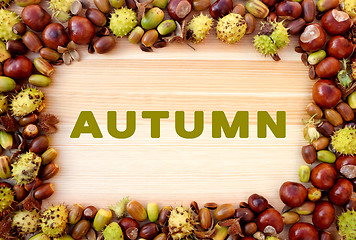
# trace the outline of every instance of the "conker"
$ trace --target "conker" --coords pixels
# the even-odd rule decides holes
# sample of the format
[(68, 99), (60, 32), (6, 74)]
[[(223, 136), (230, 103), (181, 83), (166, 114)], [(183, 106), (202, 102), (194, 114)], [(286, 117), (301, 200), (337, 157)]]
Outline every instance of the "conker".
[(326, 48), (327, 54), (338, 59), (344, 59), (348, 58), (351, 54), (353, 50), (353, 45), (352, 41), (345, 38), (346, 37), (340, 36), (339, 35), (331, 38), (328, 42)]
[(66, 46), (69, 41), (69, 38), (66, 32), (64, 27), (61, 24), (57, 23), (52, 23), (45, 28), (42, 34), (42, 37), (45, 44), (46, 45), (50, 48), (57, 50), (58, 46)]
[(90, 43), (94, 37), (95, 33), (95, 29), (92, 23), (87, 18), (78, 16), (73, 16), (68, 23), (68, 29), (70, 37), (74, 42), (80, 45), (84, 45)]
[(9, 59), (4, 63), (3, 68), (4, 75), (14, 79), (18, 79), (27, 78), (31, 76), (33, 68), (33, 65), (30, 59), (29, 59), (25, 56), (20, 55), (15, 58)]
[(319, 78), (332, 78), (336, 76), (340, 70), (341, 68), (339, 60), (334, 57), (328, 57), (326, 58), (316, 65), (315, 70)]
[(235, 212), (235, 218), (240, 218), (240, 221), (245, 223), (252, 222), (255, 218), (255, 214), (248, 208), (237, 208)]
[(311, 173), (311, 183), (316, 187), (320, 189), (325, 190), (329, 189), (335, 184), (337, 177), (337, 173), (334, 167), (331, 165), (327, 163), (321, 163), (315, 167), (314, 168)]
[(124, 234), (125, 239), (129, 239), (126, 233), (127, 229), (134, 227), (135, 228), (139, 229), (140, 226), (139, 225), (137, 221), (132, 218), (128, 217), (124, 217), (126, 218), (121, 219), (119, 223), (120, 227), (121, 227)]
[(43, 31), (45, 27), (49, 24), (51, 20), (51, 16), (39, 5), (29, 5), (22, 10), (21, 17), (23, 22), (29, 27), (33, 30), (38, 32)]
[(332, 204), (327, 201), (322, 201), (318, 203), (317, 204), (313, 214), (312, 219), (314, 226), (321, 229), (326, 229), (330, 227), (334, 220), (335, 216), (335, 210)]
[(329, 192), (329, 198), (330, 202), (338, 206), (341, 206), (349, 202), (353, 192), (353, 184), (348, 180), (343, 178), (339, 178), (341, 179), (338, 179), (334, 186), (333, 186)]
[(312, 92), (313, 98), (316, 104), (323, 108), (332, 108), (337, 105), (340, 100), (342, 95), (341, 90), (337, 87), (333, 81), (324, 79), (320, 79), (314, 84)]
[(167, 7), (167, 10), (171, 18), (177, 21), (181, 21), (185, 19), (191, 11), (192, 9), (192, 5), (190, 1), (188, 0), (170, 0)]
[(147, 240), (151, 240), (158, 235), (159, 231), (158, 227), (156, 223), (148, 223), (144, 225), (143, 225), (140, 230), (139, 232), (139, 236)]
[(222, 17), (228, 14), (233, 8), (233, 1), (231, 0), (218, 0), (210, 6), (209, 11), (211, 16), (215, 19), (221, 18)]
[(349, 15), (345, 12), (334, 9), (333, 9), (324, 14), (321, 20), (321, 24), (325, 30), (325, 31), (331, 35), (340, 35), (344, 34), (350, 29), (351, 25), (351, 20)]
[(287, 182), (283, 183), (280, 189), (280, 197), (283, 203), (290, 207), (297, 207), (303, 204), (307, 196), (307, 190), (302, 184), (294, 182)]
[(319, 236), (318, 232), (314, 226), (308, 223), (302, 222), (300, 222), (295, 224), (290, 228), (289, 233), (289, 240), (319, 240)]
[(313, 52), (321, 49), (324, 45), (326, 41), (326, 36), (325, 32), (323, 28), (320, 24), (314, 23), (307, 25), (302, 34), (300, 35), (299, 42), (300, 45), (303, 50), (309, 52)]
[(251, 209), (252, 210), (257, 213), (263, 212), (267, 207), (268, 206), (268, 202), (263, 196), (256, 194), (252, 194), (248, 199), (248, 203)]
[(278, 233), (282, 232), (284, 227), (283, 219), (280, 213), (276, 210), (272, 208), (269, 208), (263, 212), (258, 216), (257, 223), (259, 230), (263, 232), (267, 226), (272, 226), (276, 231)]
[(276, 12), (279, 17), (284, 19), (291, 20), (298, 18), (301, 14), (302, 12), (302, 6), (298, 2), (290, 1), (284, 1), (280, 3), (279, 3), (276, 8)]

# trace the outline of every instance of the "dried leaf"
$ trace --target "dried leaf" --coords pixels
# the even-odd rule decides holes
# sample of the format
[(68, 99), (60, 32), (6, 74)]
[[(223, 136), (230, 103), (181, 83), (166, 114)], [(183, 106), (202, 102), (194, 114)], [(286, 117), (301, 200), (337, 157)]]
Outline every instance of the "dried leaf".
[(79, 62), (80, 61), (80, 57), (79, 53), (75, 50), (71, 50), (70, 52), (69, 50), (69, 53), (72, 59), (75, 61)]
[(66, 52), (67, 50), (68, 52), (68, 48), (60, 46), (59, 45), (57, 49), (58, 53), (62, 54)]
[(9, 214), (4, 217), (3, 218), (0, 222), (0, 238), (3, 238), (9, 240), (14, 239), (18, 239), (13, 235), (11, 233), (11, 227), (12, 221), (11, 223), (11, 218), (10, 214)]
[(41, 209), (41, 205), (42, 203), (33, 197), (33, 189), (26, 198), (21, 202), (17, 205), (22, 205), (24, 209), (30, 211), (34, 209), (37, 209), (39, 212)]
[(7, 114), (0, 116), (0, 130), (2, 130), (8, 132), (15, 132), (17, 129), (16, 122), (14, 118), (8, 113)]
[(224, 227), (228, 227), (232, 225), (237, 222), (239, 221), (236, 219), (228, 219), (226, 220), (225, 220), (221, 222), (217, 223), (220, 225), (218, 226)]
[(58, 118), (55, 115), (47, 113), (45, 114), (43, 114), (39, 115), (39, 118), (37, 126), (38, 126), (39, 130), (46, 133), (47, 134), (52, 134), (56, 132), (57, 130), (57, 126), (55, 125), (59, 123), (59, 122)]
[(229, 235), (233, 236), (238, 235), (241, 237), (244, 237), (240, 224), (237, 220), (236, 222), (231, 225), (228, 230)]
[(70, 65), (72, 61), (71, 55), (70, 55), (68, 51), (67, 50), (64, 54), (63, 52), (63, 57), (62, 55), (63, 60), (66, 65)]
[(194, 232), (195, 236), (201, 239), (204, 239), (211, 238), (215, 235), (217, 231), (216, 228), (211, 229), (213, 230), (205, 231), (199, 231), (195, 230)]
[(67, 46), (67, 47), (69, 51), (74, 50), (76, 50), (76, 44), (72, 41), (70, 41)]

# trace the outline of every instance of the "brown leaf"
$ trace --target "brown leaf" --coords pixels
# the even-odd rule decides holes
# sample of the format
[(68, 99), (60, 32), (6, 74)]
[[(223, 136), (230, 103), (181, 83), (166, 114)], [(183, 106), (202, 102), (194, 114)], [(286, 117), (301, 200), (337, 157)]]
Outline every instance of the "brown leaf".
[(52, 114), (47, 113), (43, 114), (40, 114), (37, 126), (38, 126), (39, 130), (47, 134), (52, 134), (56, 132), (57, 130), (57, 126), (55, 125), (59, 123), (59, 122), (58, 118), (54, 115)]
[(24, 209), (30, 211), (34, 209), (37, 209), (39, 212), (41, 209), (41, 205), (42, 203), (33, 197), (33, 189), (29, 194), (23, 201), (18, 204), (21, 205), (22, 205)]
[(241, 237), (244, 237), (240, 224), (237, 220), (236, 222), (231, 225), (228, 230), (229, 235), (233, 236), (238, 235)]
[(0, 130), (2, 130), (8, 132), (15, 132), (17, 129), (16, 122), (14, 118), (8, 113), (7, 114), (0, 116), (0, 125), (1, 123)]
[(232, 225), (237, 222), (239, 222), (239, 219), (228, 219), (223, 221), (222, 221), (218, 223), (220, 227), (221, 226), (224, 227), (228, 227)]
[(11, 227), (12, 221), (11, 223), (11, 218), (10, 214), (9, 214), (4, 217), (3, 218), (0, 222), (0, 238), (3, 238), (8, 240), (15, 239), (17, 238), (15, 236), (11, 234)]
[(205, 231), (199, 231), (195, 230), (194, 232), (195, 236), (201, 239), (204, 239), (211, 238), (215, 235), (217, 230), (216, 229), (216, 228), (211, 229), (213, 230)]

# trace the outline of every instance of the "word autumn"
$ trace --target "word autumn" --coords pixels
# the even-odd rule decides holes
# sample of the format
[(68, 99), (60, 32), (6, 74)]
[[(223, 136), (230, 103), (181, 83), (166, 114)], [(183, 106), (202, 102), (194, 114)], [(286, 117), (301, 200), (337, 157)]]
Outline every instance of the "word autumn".
[[(212, 119), (211, 123), (212, 133), (212, 138), (222, 138), (222, 131), (226, 138), (235, 138), (238, 131), (240, 138), (249, 138), (249, 111), (237, 111), (230, 124), (228, 119), (223, 111), (213, 111), (211, 115)], [(267, 138), (267, 127), (269, 128), (276, 138), (286, 138), (286, 111), (276, 111), (276, 120), (275, 122), (267, 111), (257, 111), (257, 138)], [(178, 136), (188, 139), (193, 139), (198, 137), (204, 132), (204, 111), (194, 111), (194, 126), (193, 130), (187, 130), (185, 126), (185, 111), (175, 111), (175, 130)], [(126, 129), (122, 130), (117, 130), (117, 113), (114, 111), (107, 111), (107, 129), (109, 134), (113, 137), (119, 139), (125, 139), (133, 136), (136, 130), (136, 111), (126, 111)], [(70, 136), (72, 138), (79, 138), (83, 134), (92, 134), (93, 138), (103, 138), (103, 135), (95, 118), (94, 114), (90, 111), (81, 111)], [(161, 134), (160, 128), (161, 122), (170, 117), (169, 112), (167, 111), (142, 111), (141, 118), (151, 122), (151, 138), (160, 138)]]

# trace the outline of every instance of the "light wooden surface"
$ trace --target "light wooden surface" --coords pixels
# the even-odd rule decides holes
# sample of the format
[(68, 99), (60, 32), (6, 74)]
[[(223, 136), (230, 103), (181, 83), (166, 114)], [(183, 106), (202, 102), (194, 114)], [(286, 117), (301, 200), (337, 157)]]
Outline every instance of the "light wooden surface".
[[(237, 45), (227, 45), (218, 41), (213, 31), (206, 41), (196, 46), (196, 52), (181, 44), (173, 44), (152, 53), (144, 53), (136, 46), (129, 44), (126, 39), (119, 39), (117, 47), (111, 53), (104, 55), (89, 55), (84, 48), (79, 48), (83, 61), (67, 66), (58, 66), (51, 87), (45, 89), (47, 110), (58, 115), (60, 119), (59, 132), (52, 137), (52, 145), (59, 150), (59, 156), (56, 161), (60, 168), (59, 174), (52, 180), (56, 191), (49, 203), (65, 202), (69, 204), (77, 202), (104, 208), (126, 196), (143, 202), (156, 201), (161, 205), (170, 204), (187, 204), (194, 199), (200, 203), (215, 201), (220, 203), (229, 202), (237, 206), (240, 201), (246, 201), (248, 196), (253, 193), (263, 194), (279, 210), (282, 206), (278, 194), (279, 187), (286, 180), (298, 181), (297, 173), (299, 165), (303, 163), (299, 149), (305, 143), (302, 137), (302, 126), (301, 122), (306, 104), (311, 100), (311, 87), (313, 82), (308, 79), (307, 69), (300, 61), (300, 55), (294, 52), (295, 40), (280, 54), (282, 61), (276, 62), (255, 52), (251, 43), (253, 37), (247, 36)], [(237, 110), (246, 110), (250, 112), (250, 137), (246, 139), (212, 139), (211, 134), (211, 113), (215, 110), (222, 110), (231, 120)], [(257, 139), (256, 134), (256, 113), (259, 109), (269, 111), (274, 119), (276, 111), (287, 111), (287, 138), (277, 140), (271, 133), (267, 139)], [(205, 111), (205, 126), (203, 135), (196, 139), (186, 140), (177, 136), (174, 129), (174, 111), (185, 110), (188, 128), (192, 127), (193, 111), (201, 110)], [(110, 137), (106, 130), (106, 112), (111, 110), (119, 111), (118, 129), (123, 129), (125, 125), (125, 112), (132, 110), (137, 112), (137, 131), (131, 139), (120, 140)], [(78, 139), (71, 139), (70, 134), (79, 114), (83, 110), (93, 111), (104, 135), (103, 139), (95, 139), (85, 134)], [(170, 110), (170, 119), (161, 121), (161, 138), (153, 140), (150, 136), (150, 121), (140, 118), (142, 110)]]

